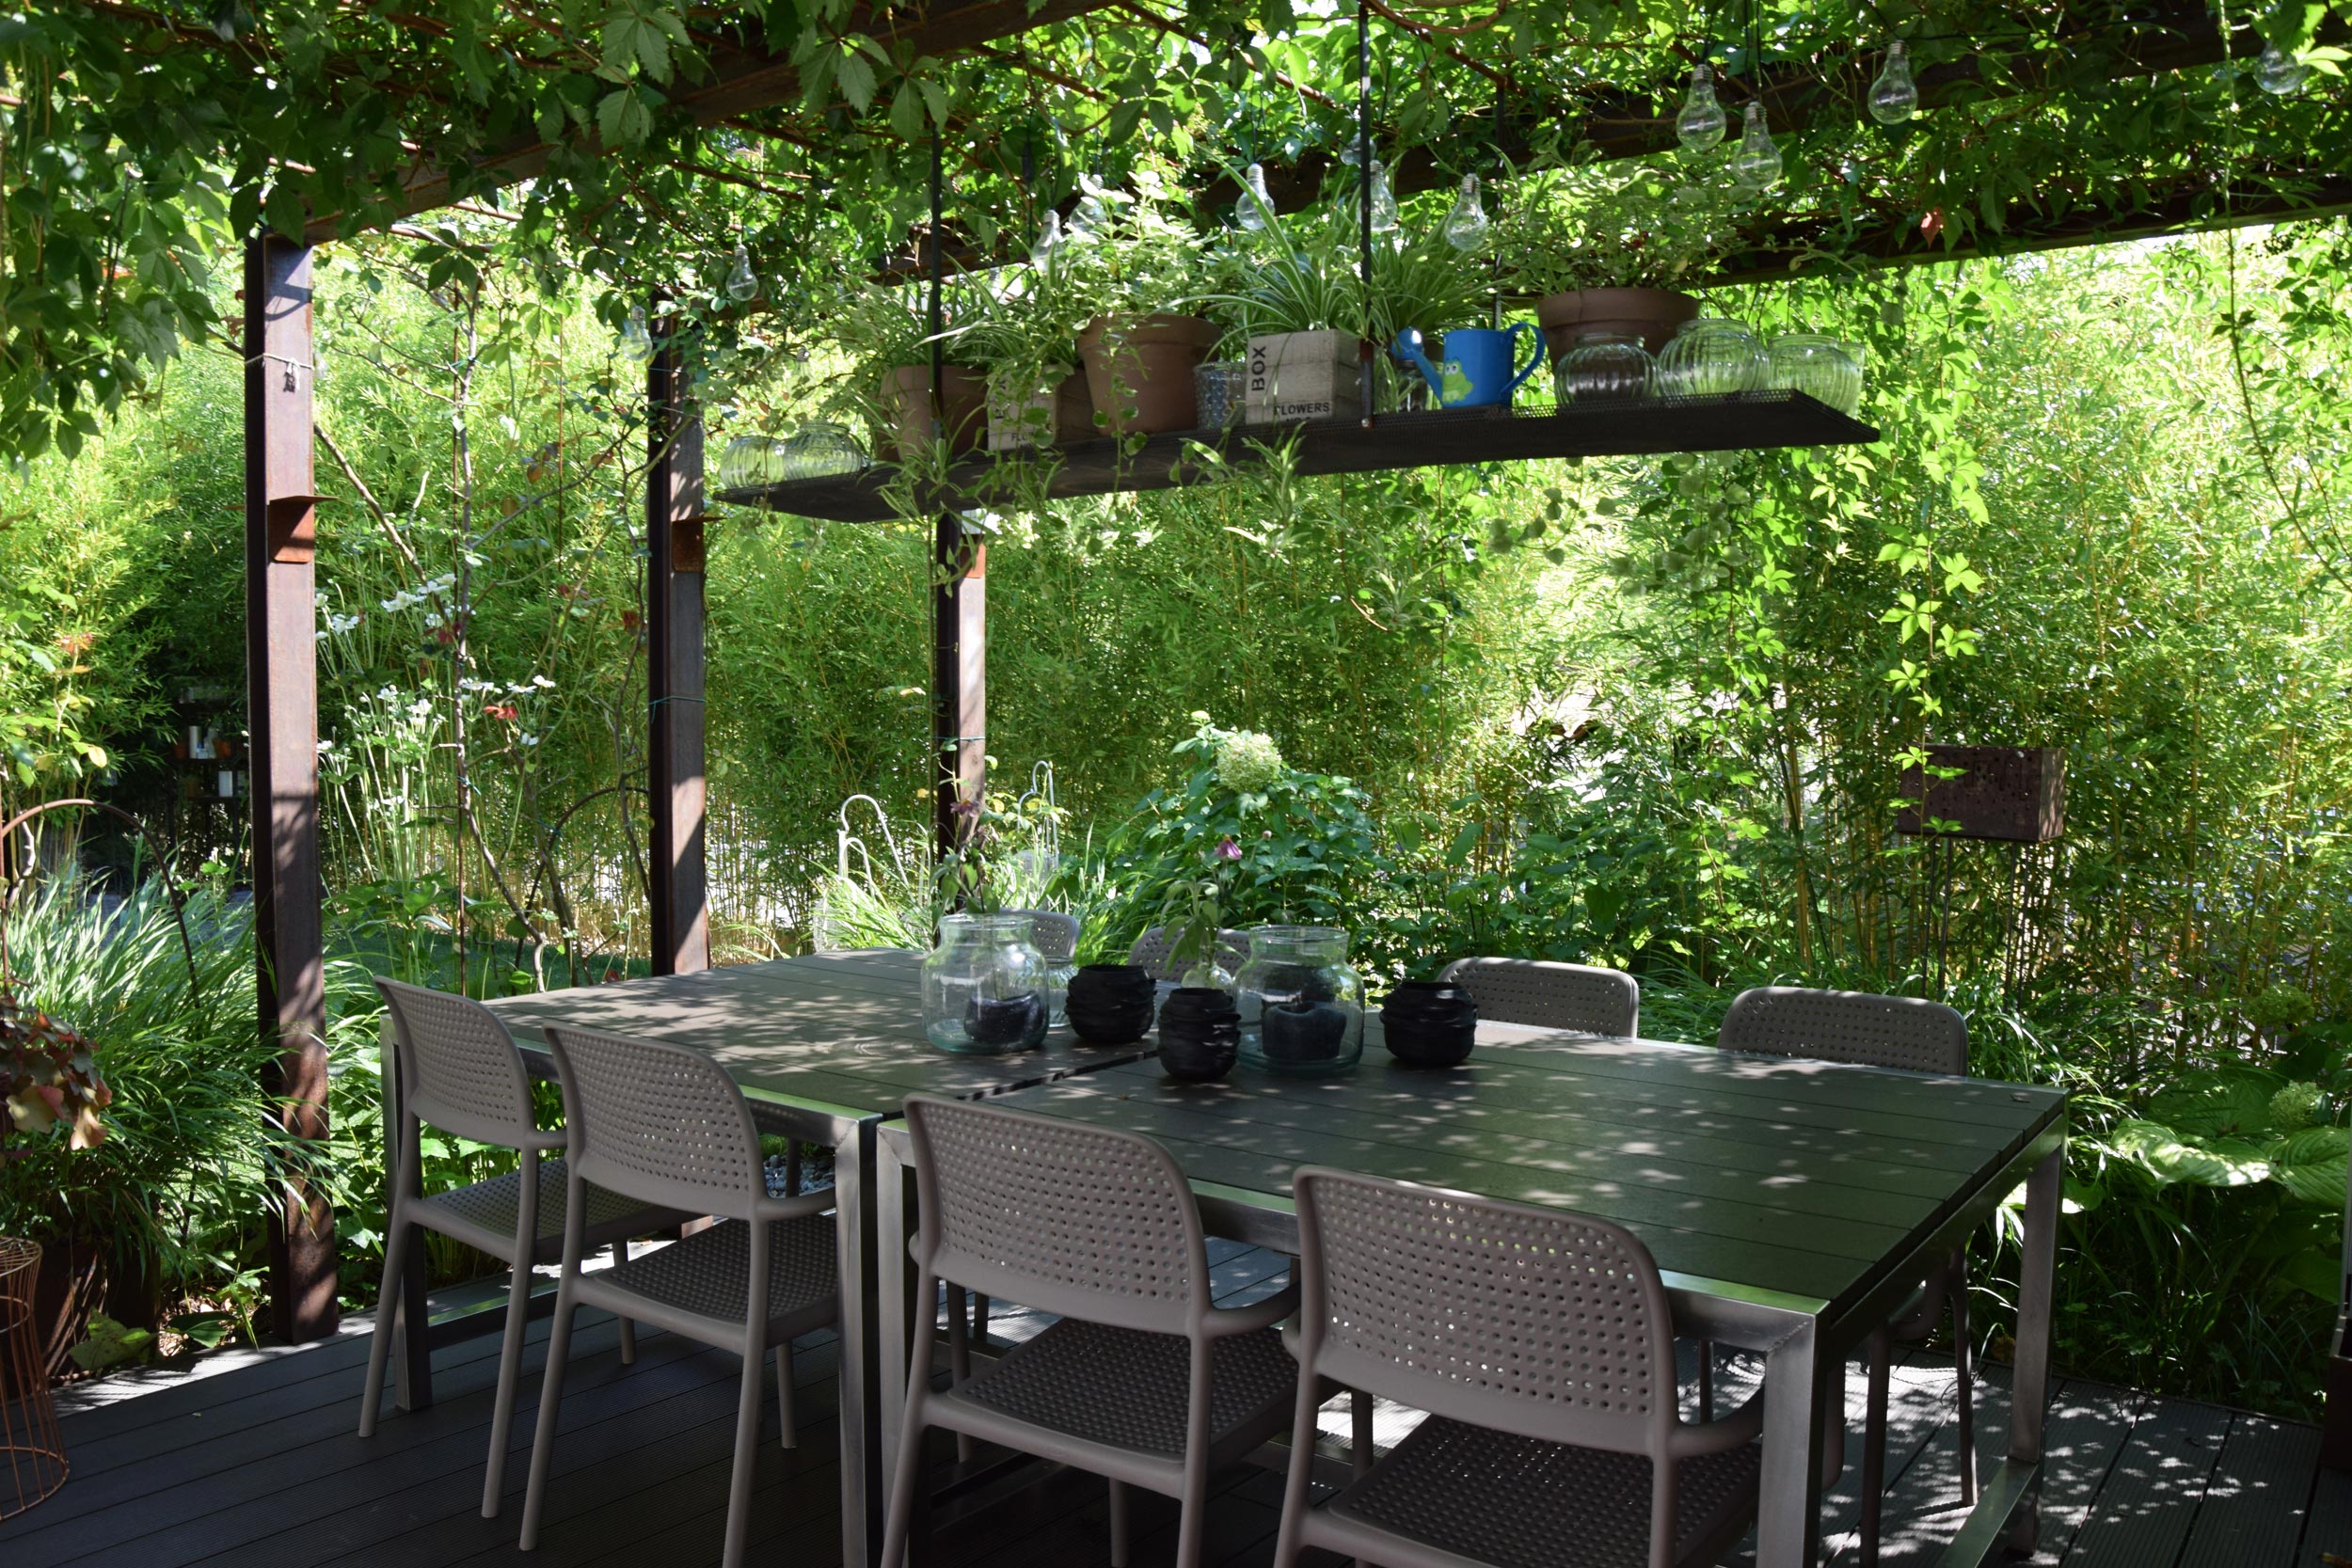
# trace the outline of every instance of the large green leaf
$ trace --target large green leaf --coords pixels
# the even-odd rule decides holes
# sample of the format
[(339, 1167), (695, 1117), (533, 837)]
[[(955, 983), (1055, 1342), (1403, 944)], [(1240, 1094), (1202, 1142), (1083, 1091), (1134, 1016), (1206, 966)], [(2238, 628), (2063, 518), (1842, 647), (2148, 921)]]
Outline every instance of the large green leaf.
[(2274, 1142), (2265, 1152), (2272, 1167), (2270, 1176), (2301, 1202), (2341, 1207), (2346, 1197), (2348, 1151), (2352, 1151), (2352, 1131), (2340, 1127), (2319, 1127), (2300, 1130)]
[(2149, 1118), (2185, 1133), (2203, 1137), (2260, 1134), (2273, 1131), (2269, 1114), (2269, 1101), (2286, 1082), (2280, 1075), (2254, 1068), (2233, 1068), (2187, 1072), (2153, 1094), (2147, 1106)]
[(2264, 1180), (2271, 1172), (2261, 1148), (2242, 1139), (2205, 1140), (2153, 1121), (2129, 1120), (2118, 1124), (2107, 1140), (2116, 1152), (2143, 1168), (2161, 1184), (2183, 1182), (2214, 1187), (2242, 1186)]

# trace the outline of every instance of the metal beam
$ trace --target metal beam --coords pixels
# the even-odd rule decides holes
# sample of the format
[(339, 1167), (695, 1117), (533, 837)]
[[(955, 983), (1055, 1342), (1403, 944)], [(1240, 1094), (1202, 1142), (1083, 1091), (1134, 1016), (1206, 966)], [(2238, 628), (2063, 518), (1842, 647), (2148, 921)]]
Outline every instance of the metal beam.
[[(278, 1050), (266, 1083), (282, 1127), (299, 1140), (325, 1139), (328, 1084), (323, 975), (323, 887), (320, 869), (315, 648), (312, 302), (310, 249), (275, 237), (248, 242), (245, 258), (246, 589), (251, 834), (260, 1030)], [(294, 1180), (270, 1206), (267, 1278), (276, 1331), (295, 1344), (332, 1334), (337, 1326), (337, 1251), (331, 1210), (324, 1196)]]
[(665, 322), (658, 325), (647, 387), (649, 459), (645, 492), (647, 542), (646, 612), (649, 747), (651, 963), (655, 974), (687, 973), (710, 966), (707, 879), (705, 738), (705, 570), (703, 429), (679, 345)]

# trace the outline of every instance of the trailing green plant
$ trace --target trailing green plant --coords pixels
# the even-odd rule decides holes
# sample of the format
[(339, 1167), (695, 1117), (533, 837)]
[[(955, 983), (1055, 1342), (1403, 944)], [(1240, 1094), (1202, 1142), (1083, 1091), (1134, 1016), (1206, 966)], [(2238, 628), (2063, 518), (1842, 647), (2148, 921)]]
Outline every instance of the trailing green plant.
[(1082, 179), (1080, 209), (1064, 231), (1057, 259), (1067, 284), (1071, 316), (1081, 323), (1101, 317), (1117, 327), (1153, 314), (1186, 314), (1199, 308), (1213, 288), (1212, 263), (1188, 215), (1180, 175), (1158, 160), (1146, 160), (1134, 170), (1125, 188), (1090, 178)]
[(1711, 268), (1739, 243), (1732, 193), (1698, 173), (1681, 174), (1670, 166), (1629, 163), (1539, 169), (1498, 184), (1501, 205), (1494, 220), (1495, 250), (1503, 259), (1505, 286), (1530, 295), (1597, 288), (1649, 288), (1689, 290), (1708, 284)]

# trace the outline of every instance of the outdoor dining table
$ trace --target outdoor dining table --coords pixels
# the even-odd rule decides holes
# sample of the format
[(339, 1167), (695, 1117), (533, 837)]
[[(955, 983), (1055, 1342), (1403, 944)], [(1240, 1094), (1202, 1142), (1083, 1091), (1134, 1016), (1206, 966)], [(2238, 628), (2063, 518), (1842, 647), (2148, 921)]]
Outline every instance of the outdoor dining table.
[[(1328, 1165), (1605, 1217), (1629, 1227), (1647, 1244), (1663, 1272), (1679, 1332), (1765, 1355), (1762, 1472), (1756, 1559), (1758, 1568), (1809, 1568), (1819, 1558), (1821, 1445), (1837, 1440), (1844, 1361), (1940, 1259), (2025, 1184), (2024, 1246), (2008, 1458), (1989, 1475), (1946, 1563), (1990, 1561), (2008, 1541), (2030, 1543), (2039, 1494), (2058, 1196), (2067, 1122), (2062, 1090), (1724, 1052), (1710, 1047), (1481, 1023), (1475, 1054), (1456, 1069), (1409, 1069), (1385, 1056), (1371, 1020), (1366, 1058), (1354, 1071), (1320, 1078), (1276, 1077), (1243, 1069), (1217, 1084), (1180, 1084), (1148, 1059), (1012, 1093), (998, 1102), (1056, 1118), (1149, 1134), (1168, 1149), (1190, 1180), (1211, 1233), (1295, 1255), (1299, 1242), (1290, 1180), (1300, 1164)], [(880, 1250), (883, 1388), (903, 1388), (908, 1356), (907, 1251), (888, 1242)], [(883, 1130), (877, 1180), (882, 1237), (905, 1234), (907, 1133), (899, 1121)], [(884, 1463), (897, 1462), (898, 1413), (884, 1406)]]
[[(543, 1034), (547, 1025), (594, 1029), (687, 1045), (708, 1053), (741, 1087), (761, 1131), (829, 1147), (833, 1152), (842, 1297), (839, 1334), (839, 1423), (844, 1568), (868, 1568), (870, 1526), (878, 1522), (880, 1494), (868, 1490), (879, 1465), (880, 1435), (872, 1418), (877, 1391), (872, 1205), (877, 1128), (915, 1090), (960, 1098), (982, 1098), (1136, 1059), (1152, 1049), (1147, 1043), (1104, 1049), (1084, 1047), (1064, 1028), (1054, 1029), (1039, 1051), (1002, 1056), (950, 1055), (929, 1045), (923, 1027), (917, 952), (857, 949), (497, 999), (489, 1004), (514, 1033), (533, 1073), (552, 1080), (555, 1069)], [(405, 1336), (397, 1392), (403, 1409), (431, 1402), (428, 1335)], [(386, 1053), (385, 1119), (388, 1132), (399, 1126), (399, 1090)], [(411, 1268), (420, 1291), (403, 1304), (407, 1323), (429, 1323), (421, 1294), (422, 1268)]]

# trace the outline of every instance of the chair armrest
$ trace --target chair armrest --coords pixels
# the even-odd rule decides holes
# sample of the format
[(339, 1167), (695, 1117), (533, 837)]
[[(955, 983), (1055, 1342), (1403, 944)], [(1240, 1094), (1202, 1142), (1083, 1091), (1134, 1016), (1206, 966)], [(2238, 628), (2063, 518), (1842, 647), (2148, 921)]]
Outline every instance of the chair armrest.
[(793, 1220), (825, 1212), (836, 1208), (836, 1196), (833, 1189), (828, 1188), (784, 1198), (762, 1196), (754, 1201), (754, 1215), (759, 1222), (770, 1223)]
[(1248, 1333), (1274, 1325), (1294, 1315), (1299, 1304), (1299, 1288), (1295, 1280), (1270, 1298), (1248, 1307), (1233, 1308), (1213, 1308), (1205, 1321), (1203, 1333), (1212, 1338)]
[(1714, 1420), (1698, 1423), (1677, 1422), (1668, 1438), (1669, 1454), (1677, 1459), (1717, 1453), (1735, 1449), (1756, 1439), (1761, 1432), (1765, 1391), (1761, 1386), (1737, 1409)]

